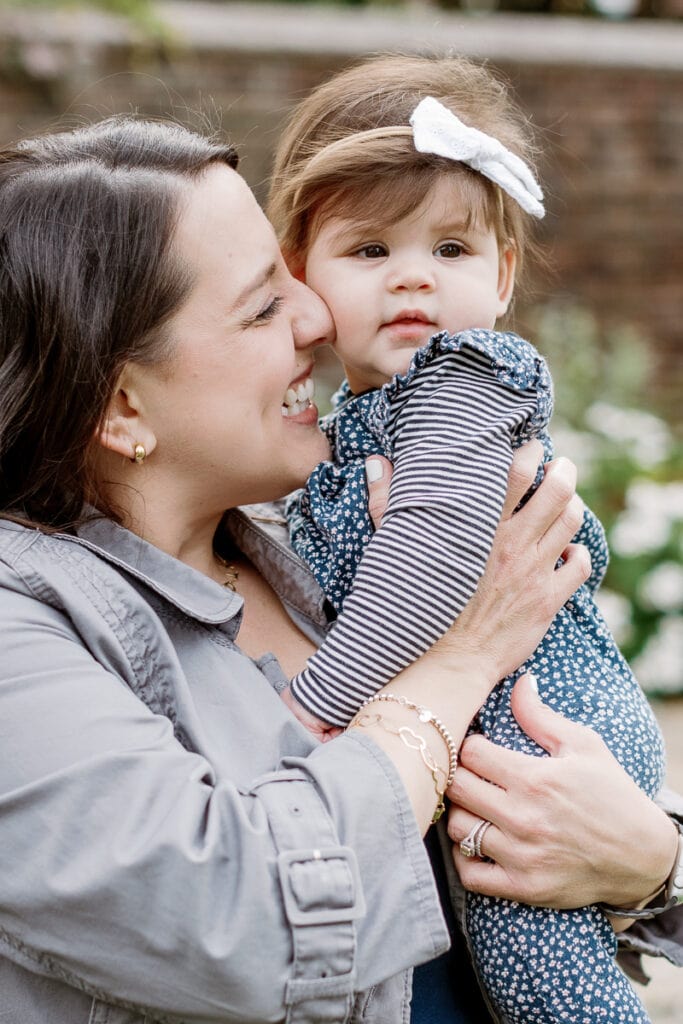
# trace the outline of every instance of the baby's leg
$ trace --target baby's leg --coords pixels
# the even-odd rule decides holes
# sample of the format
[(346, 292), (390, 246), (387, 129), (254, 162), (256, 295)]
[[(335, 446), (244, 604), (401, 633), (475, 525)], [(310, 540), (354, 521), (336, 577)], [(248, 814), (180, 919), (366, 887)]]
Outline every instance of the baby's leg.
[(467, 924), (476, 967), (490, 1000), (507, 1024), (648, 1024), (649, 1018), (633, 989), (615, 962), (616, 941), (610, 924), (599, 910), (591, 907), (567, 911), (555, 911), (468, 893), (467, 906)]

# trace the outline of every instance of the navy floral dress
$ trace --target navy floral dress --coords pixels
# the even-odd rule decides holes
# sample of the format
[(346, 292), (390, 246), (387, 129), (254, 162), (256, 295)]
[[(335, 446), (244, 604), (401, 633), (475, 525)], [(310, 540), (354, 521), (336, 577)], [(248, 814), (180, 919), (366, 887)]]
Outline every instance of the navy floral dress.
[[(335, 398), (335, 411), (322, 422), (331, 444), (332, 460), (320, 464), (288, 507), (292, 544), (311, 568), (339, 616), (323, 645), (291, 685), (302, 705), (328, 722), (346, 726), (360, 704), (440, 637), (473, 594), (485, 566), (506, 493), (507, 476), (514, 449), (532, 438), (541, 439), (548, 460), (553, 454), (547, 429), (552, 411), (552, 385), (548, 368), (533, 346), (515, 334), (472, 329), (454, 336), (441, 332), (415, 354), (407, 371), (376, 390), (353, 396), (345, 385)], [(475, 965), (491, 1003), (503, 1020), (529, 1024), (585, 1024), (596, 1021), (644, 1024), (648, 1018), (637, 996), (615, 963), (616, 941), (610, 924), (597, 906), (559, 912), (469, 893), (466, 917)], [(533, 669), (543, 701), (566, 716), (595, 730), (641, 788), (653, 797), (664, 779), (663, 739), (646, 700), (599, 612), (592, 596), (607, 566), (607, 547), (600, 521), (588, 510), (576, 539), (588, 545), (593, 565), (591, 577), (560, 611), (532, 657), (495, 688), (472, 727), (502, 746), (539, 756), (548, 756), (519, 727), (510, 709), (510, 690), (521, 672)], [(367, 507), (363, 461), (370, 454), (383, 454), (395, 464), (389, 500), (380, 530), (374, 533)]]

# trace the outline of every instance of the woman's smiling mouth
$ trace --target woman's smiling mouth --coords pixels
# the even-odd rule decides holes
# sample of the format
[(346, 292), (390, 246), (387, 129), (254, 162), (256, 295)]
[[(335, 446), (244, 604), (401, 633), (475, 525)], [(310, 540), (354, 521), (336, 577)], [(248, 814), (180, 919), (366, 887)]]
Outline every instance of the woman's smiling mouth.
[(297, 416), (301, 413), (309, 409), (315, 409), (312, 402), (315, 390), (313, 379), (308, 377), (298, 383), (291, 386), (286, 390), (281, 409), (283, 418), (289, 418)]

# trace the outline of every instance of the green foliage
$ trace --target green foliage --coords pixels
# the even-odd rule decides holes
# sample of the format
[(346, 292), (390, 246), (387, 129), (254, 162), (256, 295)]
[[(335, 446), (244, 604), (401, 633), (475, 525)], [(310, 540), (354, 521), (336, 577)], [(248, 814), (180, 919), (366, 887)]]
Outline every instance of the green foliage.
[(574, 306), (548, 306), (537, 309), (532, 337), (551, 365), (556, 387), (556, 412), (552, 427), (558, 453), (570, 456), (579, 466), (580, 493), (604, 522), (610, 544), (611, 561), (599, 603), (642, 684), (652, 693), (683, 692), (683, 444), (663, 418), (651, 410), (651, 363), (646, 346), (630, 326), (602, 332), (589, 312)]
[(164, 36), (164, 26), (155, 10), (152, 0), (0, 0), (0, 7), (26, 7), (58, 9), (76, 9), (83, 8), (96, 9), (124, 17), (143, 31), (146, 35), (155, 36)]

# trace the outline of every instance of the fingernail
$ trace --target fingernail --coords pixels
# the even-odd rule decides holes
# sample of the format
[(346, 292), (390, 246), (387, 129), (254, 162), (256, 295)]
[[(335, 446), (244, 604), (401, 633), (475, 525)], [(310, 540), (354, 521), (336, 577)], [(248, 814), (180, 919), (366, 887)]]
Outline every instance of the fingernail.
[(538, 687), (538, 682), (536, 676), (531, 673), (527, 673), (527, 677), (529, 684), (536, 694), (539, 692)]
[(571, 464), (567, 458), (562, 456), (559, 456), (549, 464), (546, 471), (547, 474), (564, 476), (571, 474)]
[(367, 458), (365, 465), (365, 470), (367, 482), (371, 484), (376, 482), (382, 478), (384, 473), (384, 467), (382, 461), (377, 458)]

